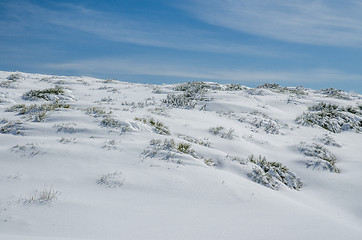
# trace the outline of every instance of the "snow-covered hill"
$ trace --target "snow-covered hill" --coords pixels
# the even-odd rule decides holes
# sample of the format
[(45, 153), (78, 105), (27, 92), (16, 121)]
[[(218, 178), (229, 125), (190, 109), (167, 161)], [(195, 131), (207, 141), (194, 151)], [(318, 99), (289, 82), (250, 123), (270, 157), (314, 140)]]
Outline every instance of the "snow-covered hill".
[(266, 84), (255, 89), (242, 86), (195, 82), (176, 85), (147, 85), (82, 77), (69, 77), (7, 72), (0, 72), (0, 239), (219, 239), (362, 239), (362, 96), (333, 89), (314, 90), (302, 88), (284, 88), (274, 84)]

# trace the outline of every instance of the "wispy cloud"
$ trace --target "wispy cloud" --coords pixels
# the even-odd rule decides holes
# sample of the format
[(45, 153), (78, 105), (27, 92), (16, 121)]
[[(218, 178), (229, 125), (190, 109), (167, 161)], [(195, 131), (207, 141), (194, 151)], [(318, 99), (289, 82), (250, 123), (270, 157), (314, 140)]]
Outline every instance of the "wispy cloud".
[(280, 40), (309, 44), (360, 47), (362, 46), (362, 5), (361, 1), (349, 0), (340, 1), (318, 0), (245, 0), (241, 1), (237, 0), (190, 0), (183, 8), (192, 13), (196, 17), (211, 24), (253, 34), (260, 35)]
[(59, 4), (54, 8), (47, 8), (25, 1), (20, 4), (13, 2), (0, 4), (0, 7), (7, 10), (8, 19), (0, 22), (0, 36), (36, 37), (54, 37), (54, 35), (47, 35), (46, 29), (53, 32), (55, 29), (67, 34), (67, 30), (89, 34), (103, 40), (115, 42), (130, 43), (139, 45), (192, 51), (263, 56), (269, 56), (274, 57), (279, 56), (278, 52), (267, 48), (233, 41), (226, 42), (216, 32), (208, 31), (188, 25), (168, 23), (167, 21), (155, 21), (152, 19), (138, 19), (128, 16), (117, 15), (86, 8), (78, 5), (70, 4)]
[(174, 64), (169, 62), (163, 62), (159, 61), (151, 63), (147, 60), (141, 61), (138, 59), (95, 59), (56, 64), (47, 64), (44, 67), (50, 70), (73, 70), (80, 74), (85, 73), (100, 75), (108, 74), (115, 75), (129, 75), (156, 76), (182, 78), (194, 80), (201, 80), (239, 82), (253, 83), (268, 82), (280, 82), (291, 83), (301, 85), (314, 82), (323, 83), (327, 86), (332, 82), (338, 82), (342, 83), (347, 80), (351, 82), (358, 82), (362, 81), (362, 75), (354, 74), (348, 74), (337, 70), (325, 69), (319, 69), (288, 71), (264, 71), (240, 69), (235, 68), (229, 69), (216, 69), (211, 67)]

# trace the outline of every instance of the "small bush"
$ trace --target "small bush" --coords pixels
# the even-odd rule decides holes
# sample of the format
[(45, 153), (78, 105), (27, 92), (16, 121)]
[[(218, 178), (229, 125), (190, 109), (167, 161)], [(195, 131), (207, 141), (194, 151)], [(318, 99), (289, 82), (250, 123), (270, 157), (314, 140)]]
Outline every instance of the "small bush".
[(32, 143), (29, 143), (25, 145), (16, 145), (10, 149), (12, 150), (10, 151), (15, 152), (21, 154), (22, 157), (33, 157), (41, 153), (39, 149), (36, 144)]
[(107, 112), (103, 109), (105, 108), (97, 107), (89, 107), (85, 109), (84, 108), (85, 113), (92, 116), (97, 118), (100, 117), (106, 117), (106, 116), (111, 114), (113, 112)]
[(206, 138), (202, 139), (204, 140), (199, 139), (184, 135), (180, 134), (177, 136), (182, 139), (191, 143), (193, 143), (203, 146), (208, 147), (212, 147), (212, 143)]
[(308, 144), (304, 142), (301, 142), (298, 147), (299, 151), (305, 155), (305, 156), (313, 158), (313, 160), (309, 160), (306, 165), (308, 166), (306, 167), (311, 167), (314, 169), (319, 169), (328, 170), (331, 172), (339, 173), (340, 171), (338, 167), (337, 169), (336, 162), (337, 160), (334, 154), (333, 154), (326, 148), (321, 145), (315, 143), (311, 144)]
[(164, 135), (170, 135), (170, 132), (168, 127), (163, 124), (163, 123), (152, 118), (140, 118), (136, 117), (135, 120), (138, 121), (142, 122), (142, 123), (150, 125), (157, 134)]
[(114, 188), (121, 187), (123, 184), (125, 180), (122, 176), (122, 172), (117, 172), (117, 171), (115, 172), (106, 174), (99, 178), (96, 182), (98, 185), (102, 185), (108, 188)]
[(11, 75), (7, 77), (7, 79), (13, 82), (14, 82), (20, 79), (21, 78), (20, 74), (11, 74)]
[(110, 128), (114, 128), (120, 130), (122, 134), (123, 133), (127, 132), (131, 130), (129, 124), (118, 120), (110, 116), (111, 115), (108, 115), (104, 116), (101, 122), (101, 126)]
[(175, 157), (178, 155), (180, 156), (183, 154), (189, 155), (195, 159), (199, 159), (200, 158), (191, 147), (191, 145), (186, 143), (175, 143), (174, 139), (157, 140), (154, 139), (150, 141), (150, 146), (143, 152), (143, 156), (146, 158), (152, 158), (157, 156), (164, 160), (170, 161), (179, 164), (181, 163), (181, 159)]
[(23, 129), (24, 131), (23, 124), (23, 123), (19, 121), (13, 122), (15, 121), (8, 121), (7, 119), (3, 119), (1, 120), (0, 121), (0, 133), (3, 134), (23, 135), (25, 135)]
[(53, 111), (58, 111), (61, 109), (69, 109), (71, 105), (67, 104), (60, 103), (57, 101), (51, 104), (44, 104), (40, 105), (34, 104), (30, 105), (20, 104), (15, 105), (10, 108), (9, 108), (5, 111), (12, 112), (18, 112), (19, 115), (23, 115), (27, 117), (29, 121), (31, 119), (32, 119), (37, 122), (41, 122), (45, 120), (49, 113)]
[(323, 103), (318, 104), (308, 108), (308, 111), (304, 112), (301, 116), (297, 117), (296, 122), (299, 124), (306, 126), (313, 126), (317, 125), (327, 130), (335, 133), (339, 133), (343, 131), (350, 130), (354, 130), (357, 132), (362, 132), (362, 111), (356, 107), (341, 107), (336, 105)]
[(341, 145), (334, 140), (332, 136), (328, 134), (324, 134), (323, 137), (317, 138), (317, 140), (318, 140), (324, 144), (325, 145), (329, 146), (342, 147)]
[(234, 129), (231, 128), (227, 131), (224, 130), (224, 127), (220, 126), (216, 127), (213, 127), (209, 129), (209, 132), (213, 134), (214, 135), (221, 136), (219, 137), (231, 140), (233, 139), (235, 135), (233, 134), (234, 130)]
[(299, 190), (302, 188), (303, 184), (301, 180), (292, 172), (285, 166), (278, 162), (271, 162), (267, 161), (265, 157), (260, 157), (262, 156), (254, 157), (252, 154), (247, 160), (255, 165), (252, 172), (247, 175), (252, 180), (258, 183), (275, 190), (279, 189), (281, 183), (282, 184), (292, 189)]
[(267, 83), (257, 86), (258, 89), (265, 89), (269, 90), (273, 92), (285, 94), (306, 95), (307, 95), (307, 93), (303, 87), (301, 86), (294, 88), (287, 87), (283, 87), (278, 84), (272, 83)]
[(50, 204), (57, 200), (60, 194), (60, 192), (52, 189), (44, 188), (43, 190), (39, 191), (35, 191), (33, 195), (29, 197), (24, 199), (20, 199), (20, 203), (21, 202), (24, 204), (29, 204), (46, 205)]
[(52, 88), (41, 90), (31, 90), (23, 94), (23, 99), (26, 100), (37, 100), (42, 99), (47, 101), (51, 101), (53, 98), (52, 99), (51, 95), (56, 95), (56, 96), (60, 95), (64, 95), (65, 93), (63, 88), (59, 86), (54, 87), (56, 88)]
[(350, 94), (341, 90), (333, 88), (327, 88), (325, 89), (321, 89), (320, 92), (322, 94), (326, 96), (326, 97), (330, 97), (340, 99), (349, 100), (353, 99)]
[(72, 123), (63, 123), (61, 124), (57, 124), (53, 126), (56, 128), (57, 128), (57, 133), (64, 132), (62, 133), (73, 134), (79, 132), (79, 129), (78, 129), (74, 127), (78, 124)]

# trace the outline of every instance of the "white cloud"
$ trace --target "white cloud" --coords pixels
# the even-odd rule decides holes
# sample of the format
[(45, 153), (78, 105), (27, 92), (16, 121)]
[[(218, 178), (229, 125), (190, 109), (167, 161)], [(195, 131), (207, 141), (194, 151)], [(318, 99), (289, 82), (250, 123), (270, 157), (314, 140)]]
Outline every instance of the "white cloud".
[(322, 0), (221, 0), (190, 0), (189, 4), (183, 8), (191, 12), (198, 18), (211, 24), (253, 34), (260, 35), (280, 40), (302, 43), (322, 45), (345, 46), (361, 47), (362, 43), (362, 2), (353, 0), (336, 1)]

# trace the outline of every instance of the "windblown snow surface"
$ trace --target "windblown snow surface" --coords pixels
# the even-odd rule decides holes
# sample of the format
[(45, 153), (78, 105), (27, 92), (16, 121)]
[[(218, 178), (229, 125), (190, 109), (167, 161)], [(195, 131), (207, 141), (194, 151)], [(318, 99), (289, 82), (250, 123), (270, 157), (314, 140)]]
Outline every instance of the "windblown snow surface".
[(222, 85), (215, 83), (189, 83), (174, 85), (149, 85), (82, 77), (55, 76), (14, 72), (0, 72), (0, 240), (67, 239), (265, 239), (362, 239), (362, 95), (330, 89), (316, 90), (301, 88), (285, 88), (271, 84), (253, 88), (236, 85)]

